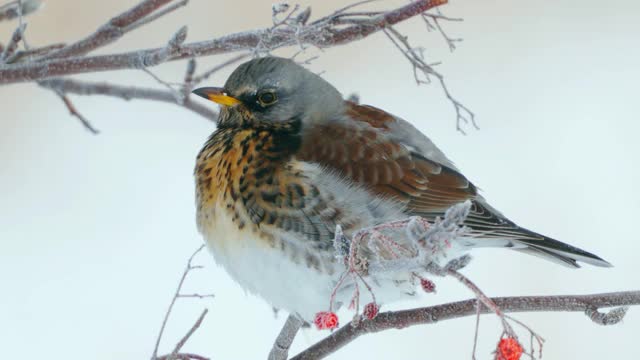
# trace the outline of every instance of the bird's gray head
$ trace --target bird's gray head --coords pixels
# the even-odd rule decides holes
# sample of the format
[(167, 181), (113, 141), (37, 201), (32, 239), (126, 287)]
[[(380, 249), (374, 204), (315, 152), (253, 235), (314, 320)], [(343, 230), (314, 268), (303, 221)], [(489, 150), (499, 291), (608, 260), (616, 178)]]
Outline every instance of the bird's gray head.
[(276, 57), (264, 57), (251, 60), (240, 65), (229, 77), (223, 88), (217, 88), (207, 87), (194, 90), (194, 93), (222, 105), (219, 124), (230, 126), (251, 123), (279, 123), (295, 121), (300, 121), (303, 126), (307, 123), (329, 119), (338, 115), (343, 109), (342, 96), (333, 86), (317, 75), (288, 59)]

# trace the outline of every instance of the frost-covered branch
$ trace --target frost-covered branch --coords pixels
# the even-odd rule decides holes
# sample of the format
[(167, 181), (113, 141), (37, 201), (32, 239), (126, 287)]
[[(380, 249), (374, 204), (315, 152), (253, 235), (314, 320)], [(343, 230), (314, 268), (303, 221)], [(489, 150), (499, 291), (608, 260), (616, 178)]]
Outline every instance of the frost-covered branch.
[(269, 360), (287, 360), (290, 347), (293, 342), (298, 331), (302, 325), (302, 320), (298, 317), (294, 315), (289, 315), (278, 336), (276, 339), (268, 357)]
[[(463, 129), (462, 124), (471, 124), (474, 128), (479, 129), (475, 119), (475, 114), (465, 105), (454, 97), (449, 90), (444, 80), (444, 75), (434, 69), (434, 64), (427, 63), (423, 53), (424, 49), (414, 47), (408, 42), (408, 37), (403, 35), (389, 24), (384, 30), (384, 34), (388, 37), (393, 44), (405, 57), (410, 63), (412, 67), (416, 83), (421, 84), (431, 83), (431, 77), (435, 77), (440, 84), (447, 98), (453, 106), (456, 113), (456, 127), (459, 132), (466, 134)], [(451, 50), (455, 49), (454, 42), (460, 39), (450, 39), (442, 30), (438, 22), (438, 27), (448, 43)], [(427, 20), (427, 17), (422, 18)]]
[[(292, 358), (292, 360), (311, 359), (321, 359), (336, 351), (362, 335), (393, 329), (401, 329), (412, 326), (426, 324), (433, 324), (441, 321), (470, 316), (476, 316), (478, 299), (468, 300), (415, 309), (379, 313), (376, 317), (370, 320), (361, 320), (357, 323), (351, 322)], [(611, 325), (620, 322), (624, 314), (624, 307), (635, 305), (640, 305), (640, 291), (629, 291), (586, 295), (503, 297), (490, 298), (504, 313), (527, 312), (585, 312), (595, 323), (603, 325)], [(595, 309), (621, 306), (606, 313), (614, 315), (601, 315), (593, 316)], [(493, 311), (481, 306), (481, 314), (493, 313)], [(604, 317), (608, 317), (606, 321), (599, 321)]]
[(309, 24), (303, 24), (272, 29), (257, 29), (223, 36), (219, 38), (205, 41), (182, 44), (172, 49), (162, 48), (143, 49), (125, 53), (94, 56), (83, 56), (89, 52), (116, 41), (129, 31), (136, 28), (136, 21), (142, 21), (155, 10), (171, 2), (171, 0), (147, 0), (114, 18), (84, 39), (31, 61), (5, 65), (0, 67), (0, 84), (32, 81), (61, 76), (92, 72), (128, 69), (138, 69), (170, 61), (233, 52), (252, 50), (259, 46), (272, 51), (278, 48), (306, 44), (321, 48), (335, 46), (362, 39), (390, 25), (395, 24), (420, 14), (432, 8), (444, 4), (447, 0), (421, 0), (378, 15), (365, 16), (364, 20), (359, 14), (350, 20), (349, 13), (341, 13), (340, 21), (337, 25), (334, 19), (338, 14), (322, 18)]
[[(332, 308), (337, 293), (344, 288), (353, 289), (349, 309), (356, 311), (353, 320), (292, 359), (320, 359), (336, 351), (361, 335), (391, 329), (399, 329), (414, 325), (435, 323), (439, 321), (468, 316), (492, 313), (500, 317), (503, 331), (495, 351), (525, 353), (534, 359), (534, 338), (541, 353), (544, 339), (527, 325), (507, 315), (511, 312), (552, 311), (583, 311), (595, 323), (603, 325), (615, 324), (621, 321), (630, 305), (640, 305), (640, 291), (635, 291), (590, 295), (566, 296), (537, 296), (490, 298), (468, 278), (459, 272), (471, 258), (460, 251), (455, 239), (467, 235), (467, 230), (463, 225), (472, 205), (468, 201), (453, 206), (446, 211), (443, 218), (430, 222), (418, 217), (378, 225), (358, 231), (349, 239), (337, 227), (334, 245), (337, 259), (343, 259), (346, 269), (339, 278), (332, 293), (328, 311), (319, 311), (313, 321), (318, 329), (335, 329), (339, 321)], [(387, 273), (411, 273), (415, 279), (419, 279), (422, 290), (433, 293), (435, 286), (430, 280), (423, 278), (422, 274), (454, 277), (474, 293), (475, 299), (409, 310), (379, 313), (380, 304), (376, 303), (375, 289), (367, 284), (375, 282), (375, 276)], [(533, 340), (528, 354), (523, 347), (513, 326), (519, 326), (527, 330)], [(363, 312), (359, 311), (360, 292), (359, 285), (367, 289), (374, 301), (365, 305)], [(600, 312), (602, 308), (617, 307), (607, 312)], [(503, 357), (507, 359), (521, 359), (517, 357)], [(407, 240), (399, 242), (400, 236)], [(495, 359), (504, 359), (498, 355)]]
[(28, 15), (34, 12), (40, 8), (41, 4), (41, 0), (24, 0), (20, 1), (14, 0), (16, 1), (11, 1), (1, 6), (0, 7), (0, 21), (12, 20), (20, 17)]
[(185, 297), (211, 298), (215, 296), (211, 294), (202, 295), (200, 294), (190, 294), (186, 296), (181, 293), (185, 280), (191, 271), (200, 269), (204, 266), (197, 265), (193, 265), (193, 260), (198, 253), (206, 246), (202, 244), (190, 257), (184, 270), (169, 306), (164, 316), (155, 344), (151, 360), (174, 360), (178, 359), (183, 360), (208, 360), (208, 358), (200, 355), (189, 353), (184, 353), (180, 352), (182, 348), (190, 338), (201, 325), (209, 310), (204, 309), (193, 325), (181, 339), (173, 349), (171, 353), (162, 356), (158, 356), (158, 350), (169, 318), (176, 302), (180, 297)]
[[(20, 19), (19, 24), (6, 46), (0, 43), (0, 85), (24, 82), (35, 82), (42, 86), (47, 80), (57, 84), (56, 93), (69, 102), (68, 92), (60, 88), (59, 83), (64, 80), (70, 88), (74, 80), (67, 80), (66, 76), (80, 74), (129, 69), (136, 69), (150, 73), (149, 68), (171, 61), (188, 59), (191, 65), (199, 57), (240, 52), (239, 58), (250, 56), (262, 56), (282, 47), (297, 47), (301, 53), (310, 47), (322, 49), (360, 40), (379, 31), (389, 32), (390, 26), (414, 17), (421, 17), (432, 21), (451, 47), (454, 39), (448, 37), (437, 20), (457, 20), (437, 14), (425, 12), (447, 3), (447, 0), (416, 0), (405, 5), (385, 11), (357, 11), (353, 9), (373, 1), (359, 1), (339, 9), (328, 15), (311, 21), (311, 8), (292, 7), (286, 4), (273, 5), (273, 26), (224, 35), (218, 38), (196, 42), (186, 42), (187, 26), (180, 28), (168, 41), (165, 47), (138, 49), (129, 52), (93, 55), (93, 52), (119, 40), (127, 34), (138, 29), (187, 5), (189, 0), (144, 0), (110, 19), (91, 33), (74, 42), (67, 44), (59, 43), (30, 47), (24, 37), (26, 26), (22, 16), (38, 10), (41, 0), (17, 0), (0, 7), (0, 20)], [(214, 118), (214, 112), (188, 101), (190, 85), (186, 81), (179, 90), (170, 89), (166, 90), (143, 89), (105, 83), (83, 84), (83, 88), (73, 87), (84, 95), (93, 94), (111, 95), (129, 99), (137, 98), (173, 102), (210, 119)], [(460, 113), (467, 108), (453, 97), (446, 88), (443, 79), (439, 77), (447, 98), (454, 104), (459, 121), (464, 118)], [(220, 69), (236, 62), (235, 60), (220, 64)], [(113, 85), (112, 91), (104, 89)]]
[(139, 87), (135, 86), (126, 86), (105, 82), (94, 82), (63, 78), (57, 78), (39, 82), (41, 86), (65, 93), (85, 96), (92, 95), (101, 95), (119, 98), (125, 100), (139, 99), (165, 102), (175, 104), (183, 107), (213, 121), (217, 118), (217, 113), (208, 107), (196, 102), (192, 102), (189, 98), (185, 99), (182, 103), (179, 103), (174, 93), (169, 90)]

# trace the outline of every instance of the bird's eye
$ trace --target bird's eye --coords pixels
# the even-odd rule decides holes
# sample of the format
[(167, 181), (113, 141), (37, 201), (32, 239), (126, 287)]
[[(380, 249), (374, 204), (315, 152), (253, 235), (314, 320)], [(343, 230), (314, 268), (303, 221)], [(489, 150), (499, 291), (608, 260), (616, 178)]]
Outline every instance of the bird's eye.
[(259, 93), (257, 99), (261, 106), (268, 106), (273, 104), (277, 101), (277, 97), (275, 91), (271, 90), (266, 90)]

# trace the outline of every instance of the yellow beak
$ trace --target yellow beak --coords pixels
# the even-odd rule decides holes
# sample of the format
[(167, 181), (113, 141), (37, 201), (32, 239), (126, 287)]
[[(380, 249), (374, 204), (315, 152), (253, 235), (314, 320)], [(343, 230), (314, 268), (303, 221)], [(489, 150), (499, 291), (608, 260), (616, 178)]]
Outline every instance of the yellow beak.
[(213, 87), (204, 87), (193, 90), (192, 93), (214, 102), (221, 105), (226, 106), (234, 106), (240, 103), (240, 100), (237, 99), (226, 94), (223, 88)]

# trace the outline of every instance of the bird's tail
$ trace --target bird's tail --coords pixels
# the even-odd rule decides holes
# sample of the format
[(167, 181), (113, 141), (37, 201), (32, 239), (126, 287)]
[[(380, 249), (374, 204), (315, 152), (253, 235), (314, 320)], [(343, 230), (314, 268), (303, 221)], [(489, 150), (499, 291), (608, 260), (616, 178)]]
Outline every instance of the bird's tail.
[(565, 265), (570, 267), (579, 268), (578, 261), (601, 267), (613, 267), (610, 263), (596, 255), (576, 247), (536, 233), (520, 227), (521, 231), (529, 236), (514, 240), (519, 243), (527, 246), (515, 248), (515, 250), (532, 255), (538, 256), (551, 261)]
[(540, 257), (554, 262), (563, 265), (575, 268), (580, 268), (578, 262), (582, 262), (601, 267), (613, 267), (610, 263), (596, 255), (581, 249), (523, 228), (511, 223), (508, 228), (498, 229), (493, 228), (491, 232), (484, 230), (473, 229), (471, 238), (464, 237), (463, 243), (469, 247), (502, 247)]

